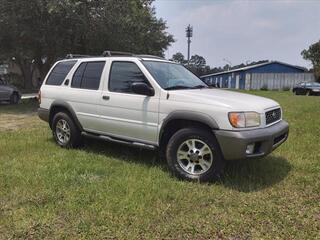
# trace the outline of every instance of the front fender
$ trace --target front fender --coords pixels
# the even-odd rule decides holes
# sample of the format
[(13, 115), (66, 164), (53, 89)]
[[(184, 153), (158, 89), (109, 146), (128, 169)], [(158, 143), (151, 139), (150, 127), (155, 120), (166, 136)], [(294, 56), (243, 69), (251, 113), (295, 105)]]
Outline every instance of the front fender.
[(220, 128), (219, 127), (216, 121), (210, 116), (204, 113), (200, 112), (192, 111), (187, 111), (180, 110), (172, 112), (163, 120), (163, 121), (160, 128), (159, 139), (161, 139), (164, 130), (166, 126), (170, 121), (175, 120), (187, 120), (192, 121), (199, 122), (208, 126), (212, 129), (216, 130)]

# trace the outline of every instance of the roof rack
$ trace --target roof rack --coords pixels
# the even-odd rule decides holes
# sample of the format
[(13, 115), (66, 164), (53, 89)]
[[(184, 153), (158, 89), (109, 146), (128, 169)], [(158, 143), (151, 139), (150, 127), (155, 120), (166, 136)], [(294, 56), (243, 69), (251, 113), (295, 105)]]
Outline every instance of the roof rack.
[(101, 57), (101, 56), (103, 57), (120, 56), (128, 56), (142, 58), (152, 58), (161, 59), (165, 59), (165, 58), (153, 55), (137, 55), (129, 52), (111, 51), (107, 50), (102, 53), (102, 55), (98, 56), (89, 55), (75, 54), (67, 54), (65, 58), (66, 59), (82, 58), (86, 58)]
[(162, 60), (166, 58), (164, 58), (159, 56), (151, 55), (135, 55), (136, 57), (143, 58), (151, 58), (162, 59)]
[(95, 56), (88, 55), (74, 54), (67, 54), (65, 58), (67, 59), (80, 58), (97, 57)]
[(103, 57), (119, 56), (134, 56), (134, 54), (133, 53), (125, 52), (116, 51), (112, 51), (106, 50), (108, 51), (104, 51), (102, 54)]

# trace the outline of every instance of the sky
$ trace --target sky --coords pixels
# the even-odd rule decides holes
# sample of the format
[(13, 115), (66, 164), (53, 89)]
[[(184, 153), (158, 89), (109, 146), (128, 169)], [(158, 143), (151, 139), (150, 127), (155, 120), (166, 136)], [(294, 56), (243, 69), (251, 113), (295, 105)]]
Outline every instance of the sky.
[(171, 45), (165, 53), (168, 59), (176, 52), (182, 52), (187, 59), (187, 40), (185, 36), (185, 29), (189, 23), (193, 28), (193, 36), (191, 46), (191, 55), (196, 54), (203, 56), (211, 67), (223, 66), (229, 62), (234, 66), (243, 63), (262, 60), (275, 60), (310, 68), (311, 63), (303, 59), (300, 52), (311, 44), (320, 40), (320, 0), (219, 0), (156, 0), (153, 5), (156, 7), (156, 16), (166, 21), (168, 27), (167, 31), (173, 35), (176, 42)]

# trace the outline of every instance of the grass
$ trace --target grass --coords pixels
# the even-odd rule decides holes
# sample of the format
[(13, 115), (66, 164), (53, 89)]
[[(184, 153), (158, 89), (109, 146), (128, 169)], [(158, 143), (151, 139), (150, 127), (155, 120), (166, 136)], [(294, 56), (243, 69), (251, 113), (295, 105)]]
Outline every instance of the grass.
[[(155, 153), (98, 141), (88, 141), (82, 150), (66, 150), (58, 147), (53, 140), (48, 126), (34, 115), (36, 104), (29, 102), (16, 106), (0, 106), (0, 195), (0, 239), (177, 239), (320, 239), (320, 153), (319, 149), (320, 143), (320, 97), (293, 96), (288, 92), (251, 92), (275, 99), (283, 106), (286, 120), (290, 123), (290, 135), (288, 141), (268, 157), (262, 159), (229, 163), (223, 181), (215, 184), (201, 184), (180, 181), (170, 176), (165, 163), (157, 160)], [(13, 121), (22, 114), (26, 116), (14, 127), (3, 127), (7, 121)]]

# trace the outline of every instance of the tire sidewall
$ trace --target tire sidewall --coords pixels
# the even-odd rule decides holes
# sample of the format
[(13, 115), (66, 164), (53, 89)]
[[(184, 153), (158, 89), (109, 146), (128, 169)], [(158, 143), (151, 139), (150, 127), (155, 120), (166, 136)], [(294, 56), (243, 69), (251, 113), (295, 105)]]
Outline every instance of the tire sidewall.
[[(213, 134), (207, 132), (201, 129), (190, 128), (186, 128), (178, 131), (171, 137), (167, 146), (166, 155), (167, 161), (170, 169), (174, 175), (181, 179), (191, 180), (195, 180), (203, 182), (212, 181), (220, 179), (224, 166), (224, 160), (218, 143)], [(189, 139), (197, 139), (202, 141), (206, 143), (210, 148), (212, 152), (213, 156), (213, 163), (209, 169), (205, 173), (198, 175), (193, 175), (188, 173), (182, 169), (177, 160), (177, 152), (179, 147), (182, 143)]]
[(18, 104), (19, 100), (19, 95), (18, 94), (14, 92), (11, 96), (10, 101), (11, 104)]
[[(63, 112), (60, 112), (56, 114), (55, 115), (52, 122), (52, 132), (56, 143), (60, 146), (66, 148), (70, 148), (75, 147), (74, 144), (76, 141), (79, 134), (78, 132), (79, 132), (73, 121), (68, 114), (67, 114)], [(56, 134), (56, 127), (59, 120), (61, 120), (61, 119), (65, 120), (68, 124), (70, 129), (70, 137), (68, 142), (66, 143), (61, 143), (58, 138)]]

